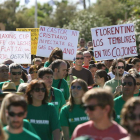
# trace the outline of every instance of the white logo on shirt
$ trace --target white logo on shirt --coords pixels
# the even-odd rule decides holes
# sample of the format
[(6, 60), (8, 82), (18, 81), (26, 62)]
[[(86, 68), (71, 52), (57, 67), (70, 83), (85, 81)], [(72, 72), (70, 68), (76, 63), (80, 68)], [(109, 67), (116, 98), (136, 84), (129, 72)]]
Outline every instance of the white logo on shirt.
[(86, 121), (90, 119), (86, 116), (84, 117), (71, 118), (70, 117), (69, 122), (75, 122), (82, 121)]
[(49, 124), (49, 120), (40, 120), (30, 119), (30, 123), (39, 124)]
[(63, 89), (59, 89), (63, 92), (65, 90)]

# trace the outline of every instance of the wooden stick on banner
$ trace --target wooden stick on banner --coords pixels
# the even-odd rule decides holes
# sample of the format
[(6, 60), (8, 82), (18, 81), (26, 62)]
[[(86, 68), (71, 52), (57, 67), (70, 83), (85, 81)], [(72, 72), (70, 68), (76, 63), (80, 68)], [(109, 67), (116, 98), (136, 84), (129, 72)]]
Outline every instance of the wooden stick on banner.
[[(117, 77), (119, 78), (118, 66), (118, 61), (116, 57), (117, 65)], [(119, 85), (119, 79), (118, 81), (118, 87)]]

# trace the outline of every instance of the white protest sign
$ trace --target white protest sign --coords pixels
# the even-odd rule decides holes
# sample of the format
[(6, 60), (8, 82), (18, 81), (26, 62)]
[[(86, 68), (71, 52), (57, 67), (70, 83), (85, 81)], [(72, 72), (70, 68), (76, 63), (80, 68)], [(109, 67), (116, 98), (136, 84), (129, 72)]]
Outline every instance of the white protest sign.
[(136, 41), (134, 29), (134, 24), (123, 24), (121, 25), (110, 26), (104, 27), (92, 28), (91, 31), (92, 35), (92, 39), (94, 50), (94, 56), (96, 61), (102, 60), (106, 60), (120, 58), (128, 57), (132, 56), (136, 56), (138, 55), (137, 52)]
[(66, 60), (74, 60), (76, 56), (77, 47), (79, 34), (79, 31), (74, 30), (70, 30), (66, 29), (58, 28), (44, 26), (40, 26), (38, 42), (37, 53), (36, 55), (39, 56), (45, 57), (49, 57), (50, 54), (54, 48), (58, 47), (62, 49), (63, 53), (63, 59)]
[(14, 61), (15, 63), (22, 64), (31, 64), (31, 37), (30, 32), (25, 32), (9, 31), (0, 31), (0, 63), (1, 63), (6, 59), (10, 59)]

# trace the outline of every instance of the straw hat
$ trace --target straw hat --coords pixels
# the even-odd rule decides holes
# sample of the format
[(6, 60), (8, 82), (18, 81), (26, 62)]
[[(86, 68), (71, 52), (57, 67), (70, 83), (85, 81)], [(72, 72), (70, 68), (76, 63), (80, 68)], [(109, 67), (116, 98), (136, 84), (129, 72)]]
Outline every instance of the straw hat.
[(2, 89), (3, 93), (16, 92), (16, 84), (15, 86), (14, 82), (5, 82), (2, 87)]

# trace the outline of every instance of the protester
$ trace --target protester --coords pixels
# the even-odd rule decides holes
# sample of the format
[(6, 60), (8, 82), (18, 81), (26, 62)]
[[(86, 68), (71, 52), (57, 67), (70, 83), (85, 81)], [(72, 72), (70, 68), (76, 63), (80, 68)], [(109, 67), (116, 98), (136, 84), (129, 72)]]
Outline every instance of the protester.
[(136, 69), (137, 72), (140, 72), (140, 59), (139, 58), (136, 58), (132, 59), (133, 68)]
[(22, 68), (26, 70), (28, 75), (29, 73), (30, 66), (27, 64), (22, 64), (22, 66), (21, 64)]
[(5, 82), (2, 87), (3, 94), (4, 93), (10, 93), (8, 92), (12, 93), (15, 93), (16, 91), (16, 86), (14, 82)]
[(110, 80), (105, 83), (104, 87), (108, 86), (112, 88), (112, 93), (114, 93), (116, 95), (120, 93), (121, 89), (120, 84), (121, 86), (121, 79), (123, 75), (125, 66), (125, 61), (122, 59), (117, 59), (119, 60), (114, 60), (112, 64), (112, 73), (116, 74), (115, 75), (115, 78), (114, 78)]
[(136, 82), (136, 88), (134, 92), (134, 96), (140, 96), (140, 76), (137, 72), (133, 72), (131, 75), (135, 78)]
[(95, 64), (90, 64), (89, 67), (89, 69), (92, 75), (93, 80), (94, 78), (95, 73), (97, 70), (97, 68)]
[(60, 116), (60, 121), (62, 130), (64, 135), (64, 139), (66, 140), (70, 140), (72, 134), (74, 130), (77, 125), (85, 122), (88, 121), (88, 118), (84, 111), (84, 109), (82, 107), (82, 98), (84, 94), (88, 89), (87, 87), (87, 83), (84, 80), (80, 79), (76, 79), (72, 81), (70, 88), (70, 96), (68, 101), (66, 105), (61, 109)]
[(63, 59), (63, 53), (61, 49), (57, 47), (55, 48), (54, 48), (50, 55), (48, 59), (49, 60), (45, 62), (44, 67), (48, 67), (54, 60), (59, 59)]
[(89, 62), (91, 61), (91, 57), (92, 57), (89, 51), (85, 51), (83, 52), (84, 58), (84, 62), (82, 63), (85, 63), (81, 66), (87, 69), (89, 68)]
[[(7, 105), (9, 104), (11, 97), (15, 96), (16, 94), (9, 93), (8, 96), (6, 93), (5, 96), (2, 102), (0, 110), (0, 120), (3, 126), (5, 126), (9, 123), (7, 123), (6, 112)], [(23, 119), (23, 127), (27, 129), (29, 131), (35, 134), (36, 134), (36, 132), (30, 123), (25, 119)]]
[(7, 123), (8, 125), (3, 128), (4, 130), (8, 135), (8, 140), (19, 140), (17, 139), (24, 140), (41, 140), (37, 135), (29, 131), (23, 127), (23, 119), (26, 117), (27, 113), (27, 104), (24, 98), (25, 97), (20, 96), (15, 94), (15, 95), (9, 97), (9, 102), (6, 103), (6, 111), (3, 113), (6, 113)]
[(8, 66), (8, 68), (10, 64), (14, 63), (14, 61), (10, 59), (5, 59), (7, 60), (4, 60), (2, 64), (4, 64)]
[(47, 103), (48, 97), (48, 92), (45, 85), (44, 81), (40, 80), (32, 80), (27, 87), (26, 94), (27, 99), (28, 103), (28, 111), (26, 119), (30, 120), (29, 121), (32, 125), (36, 131), (38, 135), (41, 139), (42, 140), (59, 140), (60, 138), (60, 127), (58, 119), (58, 115), (56, 110), (53, 104), (51, 103)]
[(77, 77), (78, 78), (82, 79), (87, 82), (88, 86), (94, 85), (93, 84), (93, 80), (91, 72), (89, 70), (82, 67), (84, 58), (83, 53), (81, 51), (77, 51), (76, 56), (75, 65), (76, 66), (71, 69), (71, 73), (72, 75)]
[(53, 82), (52, 87), (53, 87), (57, 88), (61, 90), (64, 96), (65, 100), (68, 100), (69, 96), (69, 88), (67, 83), (65, 79), (63, 79), (66, 75), (67, 67), (67, 63), (65, 61), (58, 59), (54, 61), (53, 61), (51, 65), (50, 66), (50, 67), (53, 71)]
[(38, 75), (37, 74), (38, 70), (38, 66), (36, 65), (31, 65), (30, 69), (29, 70), (28, 79), (28, 83), (32, 80), (39, 78), (37, 77)]
[(44, 81), (48, 91), (49, 91), (48, 96), (48, 102), (49, 102), (53, 103), (56, 108), (58, 115), (59, 113), (59, 111), (64, 104), (66, 103), (65, 100), (63, 93), (58, 89), (53, 87), (52, 88), (53, 78), (53, 71), (49, 68), (44, 68), (46, 67), (42, 68), (38, 71), (38, 75), (39, 79), (43, 80)]
[(89, 48), (94, 46), (93, 45), (92, 41), (88, 41), (87, 44), (88, 49)]
[(99, 85), (97, 86), (99, 87), (103, 87), (106, 81), (110, 80), (110, 76), (107, 74), (105, 70), (97, 70), (95, 74), (94, 79), (95, 84)]
[(18, 88), (17, 92), (19, 92), (25, 94), (27, 86), (28, 86), (28, 83), (21, 83)]
[(90, 121), (87, 122), (79, 125), (76, 128), (73, 133), (72, 138), (71, 140), (73, 140), (78, 137), (81, 136), (88, 135), (94, 139), (95, 140), (103, 139), (110, 140), (118, 140), (127, 136), (128, 136), (127, 131), (122, 127), (112, 120), (113, 105), (114, 105), (112, 93), (108, 89), (96, 88), (97, 89), (92, 89), (85, 93), (82, 99), (82, 100), (84, 104), (85, 111), (88, 116), (90, 120)]
[(21, 78), (22, 70), (20, 65), (15, 63), (12, 63), (12, 65), (11, 63), (9, 67), (10, 77), (12, 79), (4, 82), (0, 82), (0, 89), (2, 89), (2, 85), (6, 82), (14, 82), (16, 86), (16, 89), (18, 89), (19, 84), (24, 82)]
[(0, 64), (0, 82), (8, 81), (8, 74), (9, 70), (7, 66), (8, 65), (2, 64)]
[(120, 118), (121, 120), (120, 115), (121, 111), (123, 107), (123, 106), (128, 99), (134, 96), (134, 94), (136, 87), (136, 81), (132, 75), (128, 74), (123, 77), (122, 78), (122, 87), (121, 85), (122, 89), (122, 95), (121, 95), (114, 99), (114, 104), (115, 102), (114, 107), (116, 115), (116, 122), (120, 123)]
[(122, 140), (140, 140), (140, 122), (139, 124), (140, 118), (140, 98), (138, 97), (133, 98), (135, 97), (131, 98), (130, 98), (125, 104), (121, 112), (121, 123), (123, 127), (125, 127), (129, 134), (129, 136), (125, 138), (121, 139)]
[(104, 60), (104, 63), (106, 67), (105, 71), (108, 73), (113, 61), (114, 60)]
[(37, 65), (38, 66), (42, 63), (42, 59), (40, 58), (34, 58), (32, 61), (32, 65)]
[(79, 41), (79, 46), (77, 50), (79, 51), (83, 49), (86, 49), (87, 51), (87, 49), (86, 45), (85, 47), (86, 43), (84, 38), (80, 38)]

